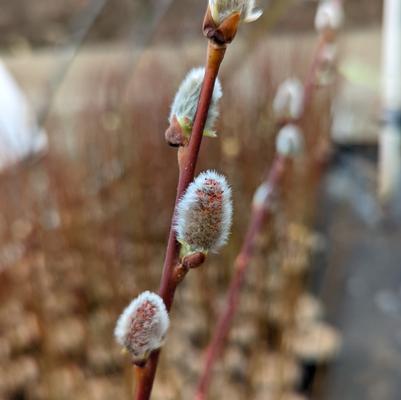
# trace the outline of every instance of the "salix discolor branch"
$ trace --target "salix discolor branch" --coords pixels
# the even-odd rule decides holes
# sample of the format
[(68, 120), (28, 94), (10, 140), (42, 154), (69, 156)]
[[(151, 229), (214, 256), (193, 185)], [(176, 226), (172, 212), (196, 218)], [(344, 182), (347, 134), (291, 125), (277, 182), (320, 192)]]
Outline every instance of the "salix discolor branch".
[[(204, 261), (209, 251), (213, 252), (220, 248), (226, 241), (231, 224), (232, 210), (230, 189), (224, 177), (212, 171), (208, 171), (199, 175), (193, 182), (196, 164), (203, 136), (216, 136), (213, 126), (217, 116), (217, 103), (222, 93), (217, 77), (227, 46), (235, 38), (240, 21), (249, 22), (255, 20), (261, 15), (261, 11), (254, 9), (254, 0), (209, 0), (203, 26), (203, 33), (208, 39), (206, 66), (192, 71), (187, 75), (175, 97), (169, 119), (170, 125), (165, 134), (166, 141), (173, 146), (178, 147), (178, 158), (179, 174), (175, 204), (159, 291), (159, 295), (152, 294), (140, 295), (124, 312), (118, 322), (115, 333), (117, 339), (131, 354), (135, 365), (137, 381), (134, 397), (137, 400), (146, 400), (150, 398), (161, 347), (168, 327), (168, 313), (172, 305), (177, 286), (184, 278), (189, 269), (199, 267)], [(166, 318), (160, 318), (161, 312), (160, 302), (155, 299), (160, 299), (165, 306)], [(149, 298), (148, 302), (142, 303), (144, 298)]]
[(234, 261), (234, 274), (231, 280), (223, 309), (221, 313), (206, 352), (204, 363), (195, 394), (195, 400), (205, 400), (210, 382), (213, 375), (213, 368), (224, 346), (234, 316), (238, 305), (241, 288), (253, 254), (256, 239), (273, 211), (274, 202), (281, 182), (291, 159), (297, 156), (303, 149), (303, 136), (297, 125), (301, 119), (305, 117), (305, 110), (312, 100), (313, 89), (320, 85), (317, 77), (319, 70), (328, 67), (327, 62), (334, 63), (333, 47), (337, 31), (340, 27), (343, 20), (343, 13), (340, 0), (332, 0), (320, 4), (316, 13), (315, 26), (319, 34), (319, 40), (304, 83), (295, 78), (288, 79), (279, 87), (273, 104), (277, 125), (280, 129), (276, 139), (276, 154), (270, 170), (264, 181), (255, 192), (250, 220), (246, 234), (240, 252)]

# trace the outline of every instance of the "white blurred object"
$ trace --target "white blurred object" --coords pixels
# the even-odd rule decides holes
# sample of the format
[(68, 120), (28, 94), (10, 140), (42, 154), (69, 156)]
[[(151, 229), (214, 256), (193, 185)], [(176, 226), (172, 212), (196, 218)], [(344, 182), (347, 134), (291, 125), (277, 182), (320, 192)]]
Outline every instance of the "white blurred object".
[(401, 55), (400, 51), (401, 43), (401, 0), (385, 0), (384, 5), (383, 19), (382, 70), (382, 105), (384, 117), (384, 122), (380, 136), (379, 191), (382, 201), (391, 206), (398, 205), (401, 197), (401, 79), (400, 75), (401, 67)]
[(277, 153), (287, 157), (295, 157), (301, 154), (303, 150), (304, 146), (303, 138), (302, 133), (298, 126), (292, 124), (288, 124), (281, 128), (277, 136), (276, 141), (276, 149)]
[(299, 79), (295, 78), (288, 78), (283, 82), (279, 85), (273, 104), (273, 109), (275, 114), (277, 118), (283, 117), (287, 117), (291, 118), (296, 119), (300, 117), (303, 111), (304, 101), (304, 88), (302, 83)]
[(44, 152), (48, 146), (48, 140), (45, 131), (39, 128), (32, 111), (25, 96), (10, 73), (0, 60), (0, 171), (1, 171), (30, 156)]
[(328, 29), (337, 30), (340, 28), (343, 23), (344, 18), (344, 14), (342, 6), (340, 2), (332, 0), (325, 0), (319, 4), (315, 17), (315, 29), (319, 32), (321, 32)]

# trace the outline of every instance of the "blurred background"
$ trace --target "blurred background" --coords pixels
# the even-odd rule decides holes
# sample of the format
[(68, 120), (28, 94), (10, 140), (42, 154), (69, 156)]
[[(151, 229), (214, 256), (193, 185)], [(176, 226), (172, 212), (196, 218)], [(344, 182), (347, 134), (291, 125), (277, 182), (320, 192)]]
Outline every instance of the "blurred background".
[[(132, 399), (133, 375), (129, 360), (114, 342), (113, 331), (118, 314), (139, 291), (158, 288), (175, 193), (177, 176), (176, 151), (165, 144), (164, 137), (170, 105), (178, 85), (191, 67), (203, 65), (207, 45), (200, 32), (207, 1), (189, 0), (0, 0), (0, 61), (4, 69), (0, 90), (0, 343), (0, 400)], [(381, 111), (380, 88), (382, 0), (345, 0), (345, 25), (338, 39), (339, 54), (335, 78), (325, 87), (317, 90), (301, 121), (306, 140), (305, 153), (288, 174), (274, 214), (259, 240), (230, 337), (214, 375), (209, 399), (399, 399), (401, 377), (401, 324), (400, 227), (396, 218), (389, 219), (377, 197), (378, 141)], [(277, 86), (288, 76), (305, 80), (318, 40), (313, 24), (317, 0), (272, 0), (258, 3), (265, 10), (262, 18), (253, 24), (242, 25), (224, 60), (220, 76), (223, 88), (217, 139), (205, 138), (197, 170), (212, 168), (224, 173), (233, 187), (234, 224), (230, 241), (220, 255), (211, 255), (201, 269), (191, 272), (179, 288), (172, 316), (172, 326), (158, 371), (152, 399), (191, 399), (202, 365), (202, 358), (223, 301), (250, 215), (251, 199), (273, 157), (276, 128), (271, 106)]]

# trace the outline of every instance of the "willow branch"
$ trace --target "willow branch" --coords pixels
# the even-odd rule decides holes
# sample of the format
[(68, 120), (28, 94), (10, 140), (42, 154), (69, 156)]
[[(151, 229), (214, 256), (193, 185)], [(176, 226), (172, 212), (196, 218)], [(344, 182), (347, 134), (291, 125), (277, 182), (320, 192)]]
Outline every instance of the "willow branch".
[[(191, 135), (188, 145), (180, 148), (178, 156), (179, 160), (179, 176), (174, 209), (188, 186), (194, 178), (195, 169), (202, 140), (204, 129), (213, 92), (220, 65), (224, 57), (225, 50), (225, 46), (221, 45), (217, 45), (209, 41), (207, 55), (205, 73)], [(174, 212), (173, 214), (160, 286), (159, 293), (163, 299), (167, 309), (169, 311), (172, 305), (176, 288), (180, 280), (175, 279), (174, 268), (179, 263), (179, 256), (180, 246), (176, 239), (176, 235), (174, 229)], [(144, 367), (134, 367), (141, 369), (141, 373), (137, 375), (138, 379), (134, 396), (134, 400), (149, 400), (157, 367), (160, 351), (154, 351)]]

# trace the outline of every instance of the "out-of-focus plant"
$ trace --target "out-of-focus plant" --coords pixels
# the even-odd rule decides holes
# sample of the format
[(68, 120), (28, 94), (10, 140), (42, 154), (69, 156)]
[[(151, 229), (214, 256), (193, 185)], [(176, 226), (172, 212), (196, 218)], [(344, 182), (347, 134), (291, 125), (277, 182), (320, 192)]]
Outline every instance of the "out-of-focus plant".
[(256, 191), (253, 200), (249, 225), (240, 251), (234, 262), (234, 274), (231, 280), (223, 309), (219, 317), (210, 342), (207, 349), (201, 374), (199, 378), (195, 395), (195, 400), (205, 400), (213, 373), (213, 368), (224, 346), (234, 316), (238, 307), (240, 292), (255, 249), (257, 239), (269, 216), (273, 214), (275, 209), (274, 205), (285, 173), (292, 160), (302, 152), (304, 146), (302, 133), (298, 125), (299, 121), (305, 117), (305, 111), (311, 100), (314, 89), (324, 84), (319, 80), (322, 69), (331, 68), (336, 56), (331, 53), (327, 56), (329, 46), (335, 46), (334, 42), (337, 32), (343, 21), (342, 1), (334, 0), (321, 3), (318, 7), (315, 22), (315, 26), (319, 34), (319, 41), (303, 85), (297, 78), (287, 79), (278, 89), (273, 105), (277, 126), (279, 130), (276, 140), (276, 153), (272, 165), (263, 182)]

